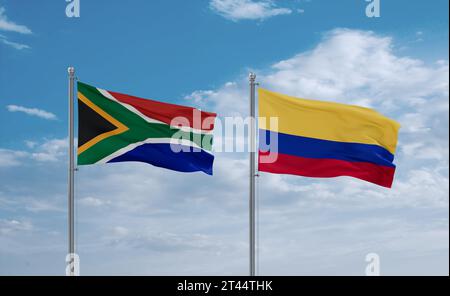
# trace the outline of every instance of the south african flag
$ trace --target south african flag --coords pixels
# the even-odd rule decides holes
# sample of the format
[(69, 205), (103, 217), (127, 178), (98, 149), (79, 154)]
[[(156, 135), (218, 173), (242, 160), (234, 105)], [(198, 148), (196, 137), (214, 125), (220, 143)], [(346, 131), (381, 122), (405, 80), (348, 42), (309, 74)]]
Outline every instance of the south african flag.
[(138, 161), (148, 163), (160, 167), (182, 172), (202, 171), (212, 176), (214, 156), (211, 154), (215, 113), (205, 112), (195, 108), (160, 102), (104, 90), (78, 81), (78, 151), (77, 164), (82, 165), (131, 161)]

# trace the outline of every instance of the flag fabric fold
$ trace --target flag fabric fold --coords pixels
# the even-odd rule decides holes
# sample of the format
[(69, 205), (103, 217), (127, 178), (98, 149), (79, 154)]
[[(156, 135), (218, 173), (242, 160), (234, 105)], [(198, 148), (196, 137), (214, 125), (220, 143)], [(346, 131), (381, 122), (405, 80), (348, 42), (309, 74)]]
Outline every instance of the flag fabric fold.
[(201, 171), (212, 176), (214, 157), (211, 152), (212, 147), (215, 113), (201, 111), (195, 108), (145, 99), (101, 89), (78, 81), (78, 142), (77, 161), (78, 165), (121, 162), (126, 161), (136, 161), (148, 163), (155, 166), (182, 172), (190, 172)]
[[(400, 125), (396, 122), (371, 109), (367, 108), (330, 102), (301, 99), (273, 92), (259, 88), (259, 118), (260, 126), (259, 133), (260, 141), (258, 169), (264, 172), (326, 178), (330, 177), (347, 176), (358, 178), (378, 185), (391, 188), (396, 167), (393, 162)], [(271, 127), (269, 123), (269, 117), (278, 117), (278, 127)], [(274, 161), (267, 161), (269, 154), (275, 155)]]

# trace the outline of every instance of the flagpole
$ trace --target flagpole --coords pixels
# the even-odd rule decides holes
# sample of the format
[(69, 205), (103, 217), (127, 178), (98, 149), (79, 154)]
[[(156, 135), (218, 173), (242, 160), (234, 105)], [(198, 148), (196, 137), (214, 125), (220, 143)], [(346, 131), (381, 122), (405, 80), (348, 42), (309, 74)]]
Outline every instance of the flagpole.
[(256, 276), (256, 260), (255, 217), (255, 179), (256, 175), (255, 162), (256, 138), (256, 131), (255, 108), (255, 90), (256, 82), (255, 84), (256, 76), (253, 72), (249, 74), (250, 94), (250, 130), (249, 134), (250, 140), (250, 178), (249, 207), (249, 229), (250, 261), (250, 276)]
[(69, 242), (68, 250), (71, 262), (69, 262), (70, 266), (70, 276), (75, 275), (75, 272), (73, 263), (75, 251), (74, 223), (74, 174), (75, 170), (74, 159), (74, 91), (75, 71), (74, 67), (68, 67), (69, 81), (69, 96), (68, 94), (69, 102), (69, 158), (68, 186), (68, 244)]

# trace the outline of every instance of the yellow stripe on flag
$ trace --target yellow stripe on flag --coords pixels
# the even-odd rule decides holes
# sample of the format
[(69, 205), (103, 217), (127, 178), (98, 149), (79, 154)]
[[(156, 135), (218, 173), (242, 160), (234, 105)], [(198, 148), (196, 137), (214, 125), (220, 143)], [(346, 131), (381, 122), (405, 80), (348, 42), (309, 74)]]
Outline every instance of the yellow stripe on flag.
[[(394, 155), (397, 144), (398, 131), (401, 125), (393, 120), (386, 117), (374, 110), (367, 108), (337, 103), (311, 100), (297, 98), (273, 92), (259, 88), (258, 92), (259, 116), (261, 121), (264, 117), (266, 121), (265, 129), (287, 134), (326, 140), (354, 143), (372, 144), (382, 146)], [(278, 117), (278, 130), (272, 129), (269, 122), (269, 117)]]

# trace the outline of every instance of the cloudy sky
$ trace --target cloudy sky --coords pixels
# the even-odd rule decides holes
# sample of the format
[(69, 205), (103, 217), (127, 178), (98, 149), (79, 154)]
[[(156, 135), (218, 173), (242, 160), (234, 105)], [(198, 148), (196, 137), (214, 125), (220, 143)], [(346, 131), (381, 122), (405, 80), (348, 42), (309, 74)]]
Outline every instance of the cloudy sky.
[[(364, 275), (366, 253), (378, 253), (381, 261), (381, 273), (385, 275), (449, 274), (449, 122), (448, 1), (381, 1), (381, 18), (366, 18), (366, 2), (350, 0), (335, 1), (315, 0), (278, 1), (258, 0), (136, 1), (127, 6), (119, 1), (81, 0), (81, 18), (66, 18), (66, 1), (0, 0), (0, 275), (41, 274), (64, 275), (67, 244), (67, 66), (74, 65), (80, 80), (109, 90), (193, 106), (218, 113), (220, 117), (248, 114), (247, 72), (254, 71), (261, 87), (294, 96), (370, 106), (402, 124), (396, 158), (397, 170), (393, 188), (387, 189), (351, 178), (319, 179), (263, 174), (258, 178), (258, 270), (260, 275)], [(76, 228), (77, 250), (81, 258), (81, 273), (85, 275), (116, 274), (151, 275), (244, 275), (248, 273), (248, 161), (246, 153), (224, 153), (216, 152), (213, 177), (200, 173), (185, 174), (156, 168), (146, 164), (128, 163), (81, 167), (76, 175)], [(215, 130), (217, 146), (223, 139), (222, 130)]]

